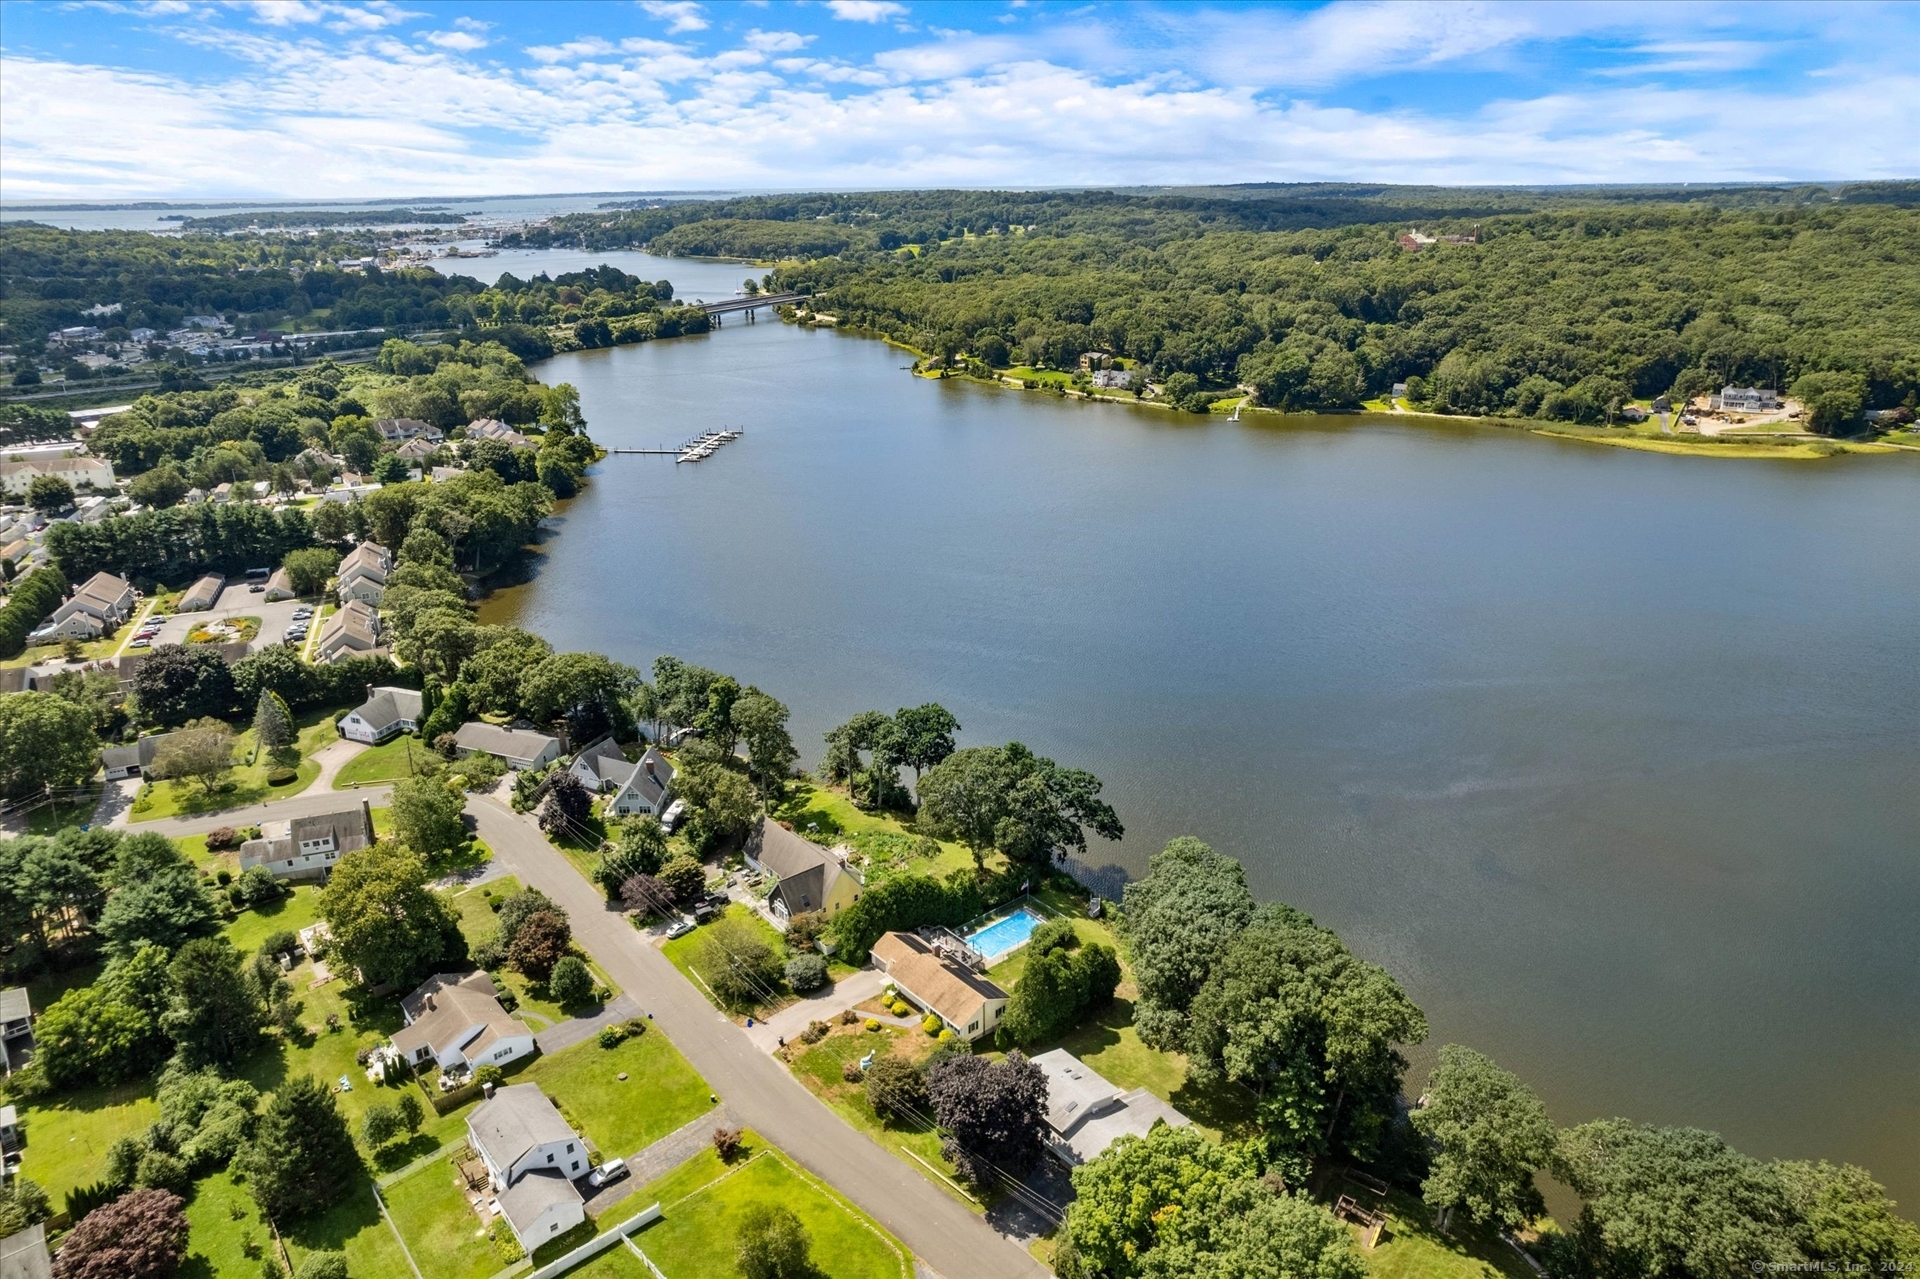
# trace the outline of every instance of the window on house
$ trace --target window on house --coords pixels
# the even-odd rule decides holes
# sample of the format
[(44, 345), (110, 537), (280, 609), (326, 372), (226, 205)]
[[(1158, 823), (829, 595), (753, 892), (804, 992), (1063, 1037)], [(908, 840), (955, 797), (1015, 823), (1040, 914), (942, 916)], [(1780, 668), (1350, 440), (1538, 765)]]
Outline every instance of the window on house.
[(550, 1153), (546, 1157), (548, 1163), (554, 1163), (556, 1158), (554, 1154)]
[(566, 1152), (570, 1154), (574, 1152), (575, 1148), (574, 1143), (567, 1143)]

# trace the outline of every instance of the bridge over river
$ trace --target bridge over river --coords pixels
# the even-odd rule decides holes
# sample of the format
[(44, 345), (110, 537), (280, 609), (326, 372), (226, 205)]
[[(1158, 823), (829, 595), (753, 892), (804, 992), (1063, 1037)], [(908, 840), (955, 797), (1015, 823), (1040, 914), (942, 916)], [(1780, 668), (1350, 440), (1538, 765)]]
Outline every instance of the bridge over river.
[(751, 322), (754, 312), (763, 307), (774, 307), (791, 304), (805, 300), (808, 295), (796, 292), (782, 293), (767, 293), (739, 296), (722, 302), (700, 302), (696, 304), (718, 324), (722, 315), (730, 313), (746, 312)]

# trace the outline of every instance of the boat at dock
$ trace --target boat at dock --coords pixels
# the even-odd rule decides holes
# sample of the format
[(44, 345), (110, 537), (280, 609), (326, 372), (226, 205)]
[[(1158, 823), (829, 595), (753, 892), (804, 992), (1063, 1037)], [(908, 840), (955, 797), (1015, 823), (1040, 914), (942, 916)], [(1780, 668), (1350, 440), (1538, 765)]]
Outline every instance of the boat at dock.
[(721, 446), (741, 438), (742, 430), (729, 428), (706, 433), (682, 445), (675, 463), (698, 462), (712, 456)]

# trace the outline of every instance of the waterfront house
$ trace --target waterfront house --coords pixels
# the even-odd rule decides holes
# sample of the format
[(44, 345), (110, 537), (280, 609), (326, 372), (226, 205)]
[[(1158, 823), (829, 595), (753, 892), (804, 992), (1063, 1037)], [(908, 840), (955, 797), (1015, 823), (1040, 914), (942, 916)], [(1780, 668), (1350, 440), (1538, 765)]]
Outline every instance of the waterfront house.
[(335, 593), (343, 604), (355, 599), (376, 607), (381, 603), (386, 582), (394, 567), (392, 554), (384, 547), (370, 541), (360, 543), (344, 557), (336, 573)]
[(573, 1180), (587, 1173), (590, 1163), (584, 1139), (574, 1132), (538, 1085), (528, 1083), (498, 1088), (467, 1120), (470, 1147), (483, 1159), (501, 1213), (506, 1217), (522, 1247), (529, 1251), (585, 1221), (584, 1201)]
[(870, 959), (908, 1002), (938, 1017), (969, 1044), (992, 1032), (1000, 1022), (1010, 996), (986, 978), (937, 953), (930, 944), (912, 932), (888, 932), (875, 942), (870, 951)]
[(477, 721), (471, 721), (462, 725), (455, 734), (456, 749), (460, 755), (483, 753), (496, 757), (515, 770), (540, 767), (558, 758), (561, 749), (559, 739), (528, 729), (519, 729)]
[(361, 656), (373, 654), (381, 646), (381, 624), (378, 612), (371, 606), (359, 600), (350, 600), (328, 618), (322, 627), (317, 641), (316, 656), (322, 662), (331, 663), (345, 656)]
[(754, 869), (778, 877), (767, 903), (776, 916), (784, 918), (816, 910), (832, 914), (857, 901), (864, 886), (858, 872), (847, 863), (844, 851), (823, 849), (768, 818), (762, 818), (746, 841), (743, 851), (746, 862)]
[(671, 763), (654, 748), (648, 747), (638, 762), (629, 762), (618, 746), (608, 736), (579, 752), (569, 768), (570, 774), (591, 792), (609, 794), (604, 810), (611, 815), (660, 815), (671, 801), (670, 788), (675, 771)]
[(277, 878), (294, 880), (327, 879), (335, 862), (344, 854), (368, 846), (375, 841), (368, 800), (329, 812), (260, 823), (260, 836), (241, 845), (239, 859), (242, 872), (262, 864)]
[(1711, 397), (1710, 407), (1721, 411), (1760, 412), (1773, 411), (1782, 406), (1775, 390), (1727, 385), (1721, 392)]
[(490, 439), (505, 443), (516, 449), (531, 449), (535, 447), (535, 442), (497, 419), (479, 419), (470, 423), (467, 429), (467, 441)]
[(337, 727), (341, 736), (349, 740), (371, 744), (383, 742), (404, 732), (416, 732), (423, 717), (423, 696), (420, 691), (401, 687), (376, 687), (371, 690), (368, 699), (340, 720)]
[(1070, 1167), (1093, 1160), (1123, 1135), (1146, 1137), (1157, 1122), (1176, 1127), (1189, 1126), (1192, 1121), (1143, 1087), (1126, 1093), (1063, 1049), (1054, 1049), (1031, 1058), (1047, 1077), (1047, 1116), (1050, 1152)]
[(404, 1027), (393, 1035), (391, 1043), (396, 1054), (413, 1067), (432, 1061), (444, 1071), (459, 1071), (500, 1064), (532, 1055), (535, 1045), (531, 1028), (508, 1013), (498, 1001), (496, 985), (484, 971), (464, 974), (442, 973), (430, 978), (402, 1001)]

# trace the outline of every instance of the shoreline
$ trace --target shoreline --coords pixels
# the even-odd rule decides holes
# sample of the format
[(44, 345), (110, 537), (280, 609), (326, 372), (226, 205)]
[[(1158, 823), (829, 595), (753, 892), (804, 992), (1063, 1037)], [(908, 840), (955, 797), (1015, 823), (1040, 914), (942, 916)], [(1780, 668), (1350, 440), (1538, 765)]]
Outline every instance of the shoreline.
[[(1791, 438), (1775, 445), (1755, 436), (1659, 437), (1606, 433), (1624, 430), (1487, 415), (1439, 414), (1409, 410), (1283, 411), (1241, 402), (1242, 412), (1277, 417), (1309, 417), (1327, 419), (1367, 416), (1414, 419), (1417, 425), (1471, 425), (1524, 432), (1536, 436), (1670, 455), (1743, 460), (1824, 460), (1849, 454), (1887, 455), (1920, 450), (1920, 446), (1892, 442)], [(1178, 412), (1171, 403), (1096, 393), (1055, 385), (1026, 386), (1018, 379), (997, 371), (992, 378), (951, 370), (929, 371), (916, 367), (912, 375), (934, 381), (954, 379), (1026, 393), (1053, 394), (1069, 399)], [(928, 354), (885, 334), (857, 328), (842, 329), (858, 336), (873, 337), (922, 361)], [(796, 317), (787, 322), (813, 326)], [(1225, 416), (1215, 411), (1206, 416)]]

